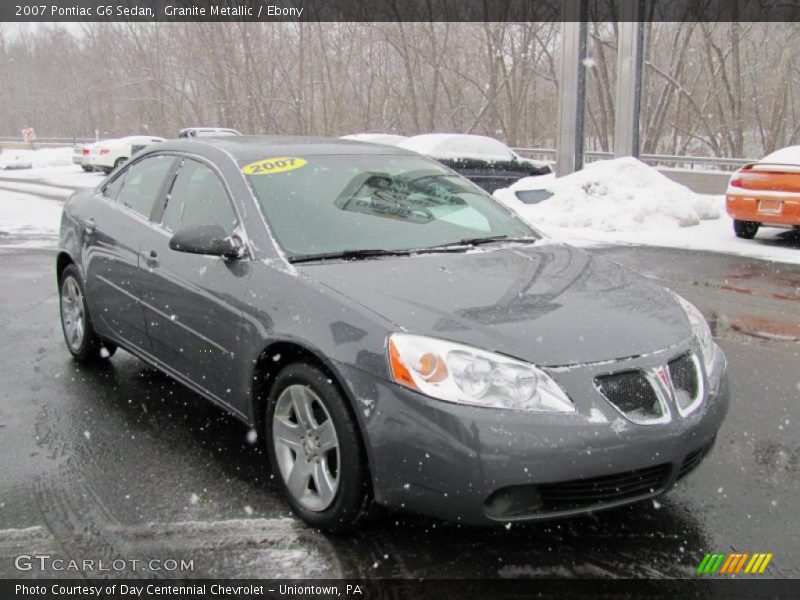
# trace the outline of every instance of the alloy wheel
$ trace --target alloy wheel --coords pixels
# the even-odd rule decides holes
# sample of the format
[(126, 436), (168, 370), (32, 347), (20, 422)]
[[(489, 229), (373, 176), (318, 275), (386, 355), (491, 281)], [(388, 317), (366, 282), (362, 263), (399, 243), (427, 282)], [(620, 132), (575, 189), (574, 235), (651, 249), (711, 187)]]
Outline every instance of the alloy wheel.
[(85, 318), (83, 298), (80, 288), (76, 280), (72, 277), (66, 277), (62, 283), (61, 296), (61, 318), (66, 340), (69, 346), (72, 350), (78, 352), (83, 342), (85, 329)]
[(307, 385), (293, 384), (284, 389), (277, 400), (272, 421), (272, 440), (280, 473), (289, 492), (296, 501), (306, 509), (316, 512), (324, 511), (335, 500), (340, 478), (340, 459), (339, 442), (331, 416), (320, 397)]

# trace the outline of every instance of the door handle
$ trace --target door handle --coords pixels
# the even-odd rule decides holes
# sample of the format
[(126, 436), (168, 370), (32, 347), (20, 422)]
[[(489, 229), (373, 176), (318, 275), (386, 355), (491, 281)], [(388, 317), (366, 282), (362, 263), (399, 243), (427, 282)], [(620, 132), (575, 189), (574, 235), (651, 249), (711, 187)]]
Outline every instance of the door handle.
[(151, 250), (145, 258), (146, 264), (150, 267), (154, 267), (158, 266), (158, 256), (156, 250)]
[(81, 226), (87, 234), (91, 234), (95, 233), (96, 225), (93, 218), (89, 218), (87, 219), (80, 219), (79, 222)]

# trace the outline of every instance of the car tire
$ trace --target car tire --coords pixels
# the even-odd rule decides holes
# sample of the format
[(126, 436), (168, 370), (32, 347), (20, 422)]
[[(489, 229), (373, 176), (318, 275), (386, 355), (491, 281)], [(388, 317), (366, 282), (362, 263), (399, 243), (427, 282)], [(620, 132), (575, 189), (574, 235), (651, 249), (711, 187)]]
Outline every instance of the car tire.
[(126, 162), (127, 162), (127, 158), (125, 157), (121, 157), (115, 160), (113, 168), (111, 169), (112, 171), (117, 169)]
[(735, 235), (740, 238), (747, 239), (753, 239), (759, 230), (760, 224), (759, 222), (735, 220), (733, 224)]
[(108, 359), (116, 352), (117, 345), (101, 340), (95, 333), (89, 313), (84, 290), (78, 270), (74, 265), (69, 265), (63, 271), (60, 279), (59, 302), (62, 330), (67, 347), (74, 359), (80, 362), (90, 362)]
[(347, 401), (328, 375), (314, 365), (299, 362), (288, 365), (277, 376), (267, 398), (265, 422), (267, 452), (274, 477), (295, 514), (306, 523), (324, 531), (339, 532), (351, 529), (370, 515), (372, 496), (368, 466), (358, 427)]
[(83, 165), (82, 166), (83, 171), (88, 172), (92, 172), (93, 170), (93, 168), (89, 166)]

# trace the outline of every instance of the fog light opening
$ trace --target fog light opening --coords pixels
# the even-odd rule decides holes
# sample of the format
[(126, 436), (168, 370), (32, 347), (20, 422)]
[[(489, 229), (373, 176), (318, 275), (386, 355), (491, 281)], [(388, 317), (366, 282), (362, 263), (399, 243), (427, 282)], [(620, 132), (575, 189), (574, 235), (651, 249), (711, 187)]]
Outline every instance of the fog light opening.
[(484, 504), (484, 510), (486, 515), (493, 519), (501, 519), (537, 513), (542, 507), (542, 499), (535, 485), (522, 485), (503, 488), (492, 493), (486, 500)]

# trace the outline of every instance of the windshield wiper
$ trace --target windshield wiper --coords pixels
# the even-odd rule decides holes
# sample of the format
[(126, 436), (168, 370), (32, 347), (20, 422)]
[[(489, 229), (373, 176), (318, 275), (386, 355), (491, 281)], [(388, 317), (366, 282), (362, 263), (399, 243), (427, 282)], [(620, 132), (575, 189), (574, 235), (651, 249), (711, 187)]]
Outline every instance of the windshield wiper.
[(302, 255), (287, 258), (293, 264), (298, 263), (318, 261), (333, 259), (352, 260), (358, 260), (368, 258), (386, 256), (405, 256), (411, 254), (411, 250), (364, 249), (358, 249), (354, 250), (348, 250), (333, 252)]
[(456, 251), (460, 248), (472, 247), (497, 242), (509, 242), (532, 243), (538, 241), (538, 238), (530, 237), (510, 237), (506, 235), (497, 235), (462, 239), (456, 242), (447, 243), (432, 247), (393, 250), (381, 249), (358, 249), (324, 253), (301, 255), (287, 258), (290, 263), (299, 263), (321, 261), (333, 259), (348, 260), (357, 260), (376, 257), (389, 256), (409, 256), (413, 254), (421, 254), (433, 252), (451, 252)]
[(510, 237), (504, 234), (500, 235), (479, 237), (469, 238), (465, 238), (455, 242), (446, 243), (426, 250), (430, 250), (438, 248), (445, 248), (455, 246), (477, 246), (497, 242), (506, 242), (533, 243), (539, 240), (538, 238), (532, 237)]

